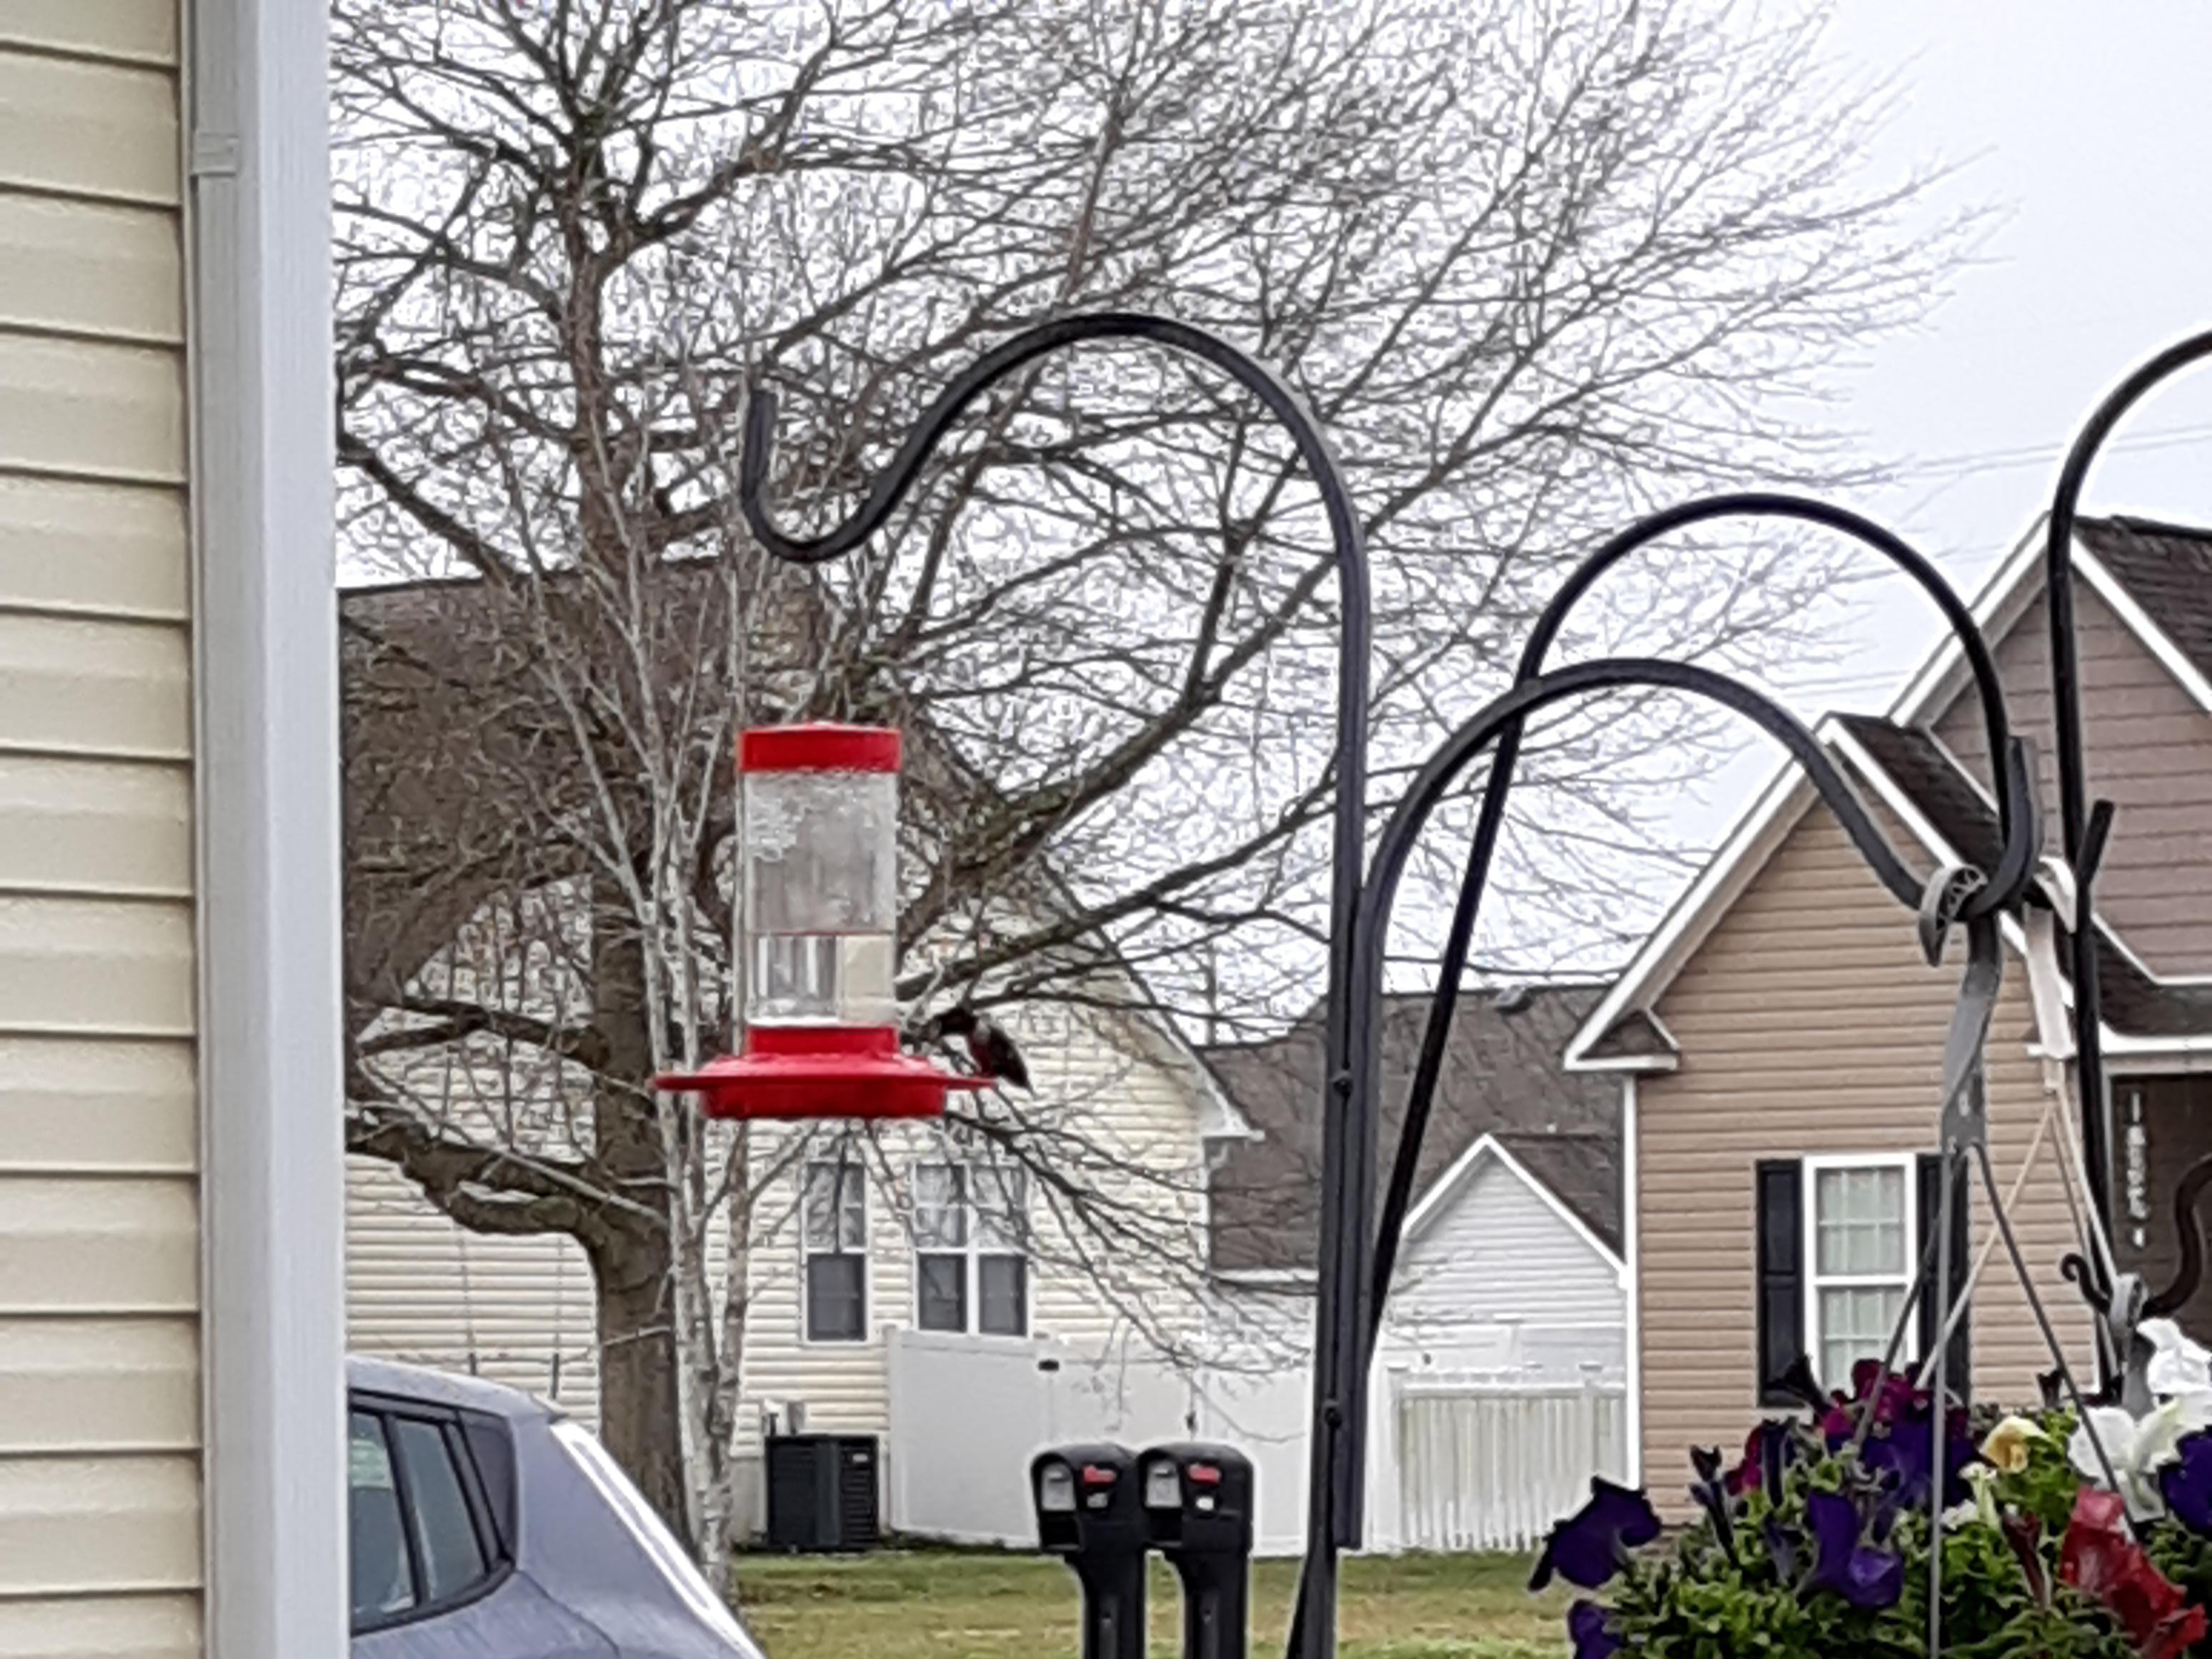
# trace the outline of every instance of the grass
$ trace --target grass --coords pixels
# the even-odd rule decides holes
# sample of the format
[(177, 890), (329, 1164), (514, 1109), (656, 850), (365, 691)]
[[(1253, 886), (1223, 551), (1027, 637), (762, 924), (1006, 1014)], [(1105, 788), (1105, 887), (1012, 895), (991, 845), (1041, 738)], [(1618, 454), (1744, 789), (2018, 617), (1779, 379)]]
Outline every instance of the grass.
[[(745, 1619), (773, 1659), (1073, 1659), (1078, 1651), (1076, 1583), (1066, 1569), (1050, 1560), (989, 1553), (891, 1552), (851, 1559), (747, 1557), (738, 1568), (738, 1597)], [(1343, 1566), (1340, 1626), (1342, 1659), (1559, 1659), (1565, 1650), (1560, 1599), (1527, 1594), (1528, 1561), (1509, 1558), (1406, 1557), (1350, 1559)], [(1263, 1561), (1255, 1567), (1252, 1654), (1264, 1659), (1279, 1652), (1297, 1570), (1295, 1561)], [(1152, 1595), (1152, 1655), (1165, 1659), (1179, 1653), (1180, 1599), (1171, 1572), (1156, 1562)]]

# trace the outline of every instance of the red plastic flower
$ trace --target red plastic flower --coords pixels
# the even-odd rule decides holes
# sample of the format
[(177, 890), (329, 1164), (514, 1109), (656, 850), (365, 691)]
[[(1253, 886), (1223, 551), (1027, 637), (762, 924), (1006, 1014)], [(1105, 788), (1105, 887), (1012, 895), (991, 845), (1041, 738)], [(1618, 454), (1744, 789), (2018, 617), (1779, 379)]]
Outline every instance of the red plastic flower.
[(2179, 1659), (2208, 1634), (2205, 1610), (2187, 1601), (2185, 1593), (2164, 1577), (2126, 1531), (2124, 1500), (2118, 1494), (2084, 1488), (2079, 1494), (2062, 1547), (2060, 1567), (2063, 1580), (2106, 1606), (2147, 1659)]

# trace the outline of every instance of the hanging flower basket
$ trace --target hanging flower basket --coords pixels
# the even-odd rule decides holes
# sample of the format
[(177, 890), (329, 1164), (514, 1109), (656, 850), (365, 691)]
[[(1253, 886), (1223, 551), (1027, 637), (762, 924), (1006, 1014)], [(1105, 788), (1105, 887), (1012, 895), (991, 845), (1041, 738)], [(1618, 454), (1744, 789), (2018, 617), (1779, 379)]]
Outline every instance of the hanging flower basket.
[(1802, 1362), (1792, 1381), (1806, 1414), (1759, 1424), (1736, 1462), (1705, 1449), (1692, 1453), (1698, 1521), (1668, 1537), (1644, 1493), (1595, 1480), (1590, 1503), (1553, 1530), (1532, 1587), (1561, 1580), (1588, 1593), (1568, 1613), (1574, 1659), (1923, 1659), (1929, 1651), (1929, 1504), (1942, 1436), (1942, 1653), (1954, 1659), (2172, 1659), (2212, 1653), (2212, 1380), (2205, 1352), (2166, 1325), (2143, 1328), (2160, 1346), (2158, 1404), (2140, 1419), (2114, 1407), (2091, 1407), (2100, 1449), (2069, 1413), (1937, 1412), (1928, 1393), (1871, 1364), (1857, 1369), (1851, 1395), (1820, 1394)]

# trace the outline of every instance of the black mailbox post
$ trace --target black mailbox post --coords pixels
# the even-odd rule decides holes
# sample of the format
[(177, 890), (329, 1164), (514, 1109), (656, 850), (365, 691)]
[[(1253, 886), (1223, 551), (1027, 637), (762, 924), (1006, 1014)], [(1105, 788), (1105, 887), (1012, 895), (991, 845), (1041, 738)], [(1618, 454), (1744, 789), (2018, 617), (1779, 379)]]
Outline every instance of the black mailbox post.
[(1127, 1449), (1107, 1443), (1058, 1448), (1037, 1455), (1031, 1465), (1031, 1488), (1042, 1550), (1065, 1559), (1079, 1580), (1083, 1598), (1082, 1659), (1146, 1659), (1146, 1561), (1151, 1536), (1138, 1488), (1137, 1462)]
[(1253, 1542), (1253, 1471), (1248, 1458), (1226, 1446), (1187, 1443), (1150, 1448), (1139, 1459), (1144, 1505), (1152, 1541), (1173, 1565), (1182, 1582), (1184, 1609), (1184, 1659), (1246, 1659), (1249, 1565)]

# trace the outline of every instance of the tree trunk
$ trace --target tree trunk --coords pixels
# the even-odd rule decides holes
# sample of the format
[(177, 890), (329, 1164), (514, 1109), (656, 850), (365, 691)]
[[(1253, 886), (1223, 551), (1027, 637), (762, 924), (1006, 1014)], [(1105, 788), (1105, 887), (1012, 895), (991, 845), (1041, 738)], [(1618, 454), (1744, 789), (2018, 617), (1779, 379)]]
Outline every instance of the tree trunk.
[(619, 892), (602, 878), (594, 884), (592, 958), (595, 1024), (606, 1040), (609, 1056), (592, 1103), (596, 1159), (626, 1199), (657, 1212), (659, 1223), (631, 1212), (608, 1212), (609, 1246), (589, 1253), (595, 1280), (600, 1364), (601, 1435), (605, 1443), (680, 1540), (693, 1537), (679, 1422), (673, 1241), (666, 1219), (672, 1212), (668, 1173), (647, 1087), (653, 1071), (642, 956)]
[(600, 1434), (605, 1446), (680, 1540), (689, 1537), (684, 1475), (678, 1443), (670, 1240), (666, 1231), (641, 1222), (612, 1229), (609, 1247), (589, 1253), (595, 1284), (599, 1354)]

